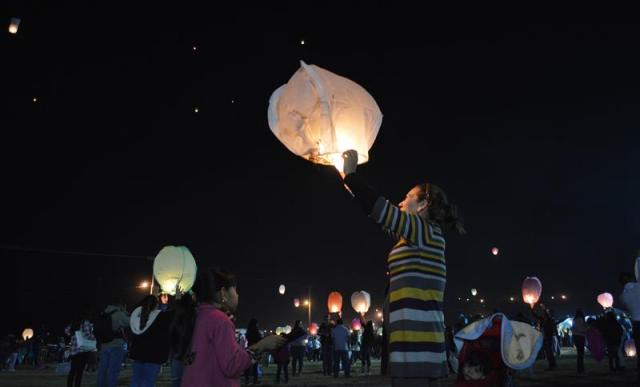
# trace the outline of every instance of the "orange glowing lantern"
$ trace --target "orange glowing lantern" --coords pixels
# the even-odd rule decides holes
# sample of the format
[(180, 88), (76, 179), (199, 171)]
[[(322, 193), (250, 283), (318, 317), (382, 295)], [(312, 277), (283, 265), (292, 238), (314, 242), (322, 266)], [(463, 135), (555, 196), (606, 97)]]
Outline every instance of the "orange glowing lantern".
[(24, 341), (31, 339), (34, 335), (34, 333), (33, 329), (29, 328), (27, 328), (23, 330), (22, 335), (23, 340), (26, 340)]
[(327, 303), (328, 307), (330, 313), (337, 313), (341, 311), (342, 309), (342, 296), (339, 292), (335, 291), (330, 293), (328, 299)]
[(597, 296), (597, 302), (605, 309), (611, 308), (613, 304), (613, 297), (610, 293), (606, 292)]
[(318, 331), (319, 328), (317, 323), (311, 323), (309, 326), (309, 331), (310, 335), (317, 335)]
[(522, 295), (524, 302), (528, 304), (533, 308), (534, 304), (539, 300), (542, 290), (542, 285), (540, 280), (536, 277), (526, 277), (522, 284)]

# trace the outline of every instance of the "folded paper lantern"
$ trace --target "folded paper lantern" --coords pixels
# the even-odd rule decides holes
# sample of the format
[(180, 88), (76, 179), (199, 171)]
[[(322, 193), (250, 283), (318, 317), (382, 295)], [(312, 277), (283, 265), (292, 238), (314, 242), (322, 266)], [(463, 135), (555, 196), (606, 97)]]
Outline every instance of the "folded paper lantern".
[(175, 295), (178, 288), (184, 293), (190, 290), (195, 281), (197, 269), (195, 261), (188, 248), (183, 246), (165, 246), (158, 254), (154, 260), (153, 267), (154, 277), (159, 284), (163, 292), (173, 295)]
[(353, 309), (357, 312), (361, 314), (365, 314), (370, 308), (371, 298), (369, 293), (363, 290), (358, 292), (354, 292), (351, 297), (351, 302)]
[(526, 277), (522, 285), (522, 294), (524, 302), (529, 304), (532, 307), (539, 300), (542, 290), (542, 286), (540, 280), (536, 277)]
[(269, 101), (268, 116), (269, 126), (276, 137), (293, 153), (315, 163), (333, 165), (341, 171), (343, 165), (342, 152), (352, 149), (358, 151), (358, 163), (366, 163), (369, 158), (368, 152), (376, 139), (382, 120), (382, 113), (372, 96), (361, 86), (350, 80), (314, 65), (308, 65), (301, 61), (301, 67), (286, 84), (275, 90)]

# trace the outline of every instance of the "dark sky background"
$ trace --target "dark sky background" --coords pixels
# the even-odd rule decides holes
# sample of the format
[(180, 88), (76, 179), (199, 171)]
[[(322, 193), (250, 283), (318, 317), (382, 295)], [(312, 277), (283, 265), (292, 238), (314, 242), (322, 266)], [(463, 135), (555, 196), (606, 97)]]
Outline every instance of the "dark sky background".
[[(214, 2), (145, 8), (65, 5), (55, 2), (3, 1), (0, 41), (2, 96), (0, 169), (2, 174), (0, 276), (5, 312), (0, 322), (1, 333), (46, 323), (54, 332), (69, 320), (80, 303), (90, 302), (98, 309), (113, 295), (124, 295), (131, 305), (144, 295), (135, 286), (151, 274), (151, 260), (19, 251), (8, 246), (153, 257), (166, 244), (188, 245), (200, 266), (216, 265), (239, 275), (239, 326), (255, 315), (263, 327), (290, 324), (297, 318), (306, 319), (306, 311), (293, 308), (293, 297), (303, 297), (312, 285), (313, 320), (320, 321), (329, 291), (338, 290), (344, 295), (346, 317), (354, 317), (348, 299), (353, 291), (367, 289), (374, 298), (372, 309), (381, 306), (386, 278), (385, 258), (392, 243), (353, 203), (330, 168), (315, 166), (289, 152), (269, 131), (266, 112), (270, 94), (296, 71), (301, 59), (357, 81), (375, 97), (384, 115), (381, 130), (361, 173), (385, 196), (397, 203), (413, 185), (428, 179), (445, 189), (464, 215), (468, 236), (447, 236), (448, 280), (445, 307), (449, 322), (461, 311), (489, 313), (495, 307), (510, 313), (526, 309), (520, 300), (520, 283), (529, 274), (542, 279), (544, 296), (560, 316), (581, 307), (597, 313), (596, 295), (604, 291), (619, 294), (618, 272), (631, 270), (640, 239), (638, 158), (640, 27), (636, 25), (509, 23), (410, 9), (391, 9), (368, 2), (334, 5), (325, 2), (261, 7), (222, 8)], [(10, 16), (23, 18), (18, 35), (6, 33)], [(473, 286), (487, 305), (464, 301)], [(286, 296), (276, 295), (280, 282), (289, 286)], [(496, 258), (489, 253), (495, 245), (502, 251)]]

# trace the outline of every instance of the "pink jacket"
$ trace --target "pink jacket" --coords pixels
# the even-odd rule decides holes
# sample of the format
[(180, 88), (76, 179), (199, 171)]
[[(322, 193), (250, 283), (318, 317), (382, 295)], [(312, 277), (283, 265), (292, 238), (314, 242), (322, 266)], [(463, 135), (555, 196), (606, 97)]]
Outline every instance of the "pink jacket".
[(186, 387), (235, 387), (240, 386), (239, 378), (247, 368), (251, 367), (251, 359), (249, 354), (236, 342), (234, 325), (227, 315), (209, 304), (200, 304), (197, 309), (197, 317), (192, 340), (192, 350), (195, 354), (194, 362), (185, 368), (181, 386)]

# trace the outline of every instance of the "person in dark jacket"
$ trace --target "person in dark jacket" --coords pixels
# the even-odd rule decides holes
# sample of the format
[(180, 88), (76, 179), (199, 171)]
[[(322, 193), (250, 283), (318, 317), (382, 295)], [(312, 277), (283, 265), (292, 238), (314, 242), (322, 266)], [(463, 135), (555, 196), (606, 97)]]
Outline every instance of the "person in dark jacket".
[(366, 367), (366, 375), (370, 375), (371, 359), (371, 353), (375, 338), (374, 335), (373, 321), (370, 320), (366, 322), (362, 338), (362, 344), (361, 351), (362, 355), (361, 360), (362, 370), (362, 374), (365, 374), (365, 365)]
[(300, 375), (303, 366), (303, 362), (305, 350), (305, 342), (307, 335), (304, 329), (300, 320), (296, 320), (294, 324), (293, 330), (287, 335), (291, 341), (290, 344), (290, 349), (292, 360), (292, 376)]
[(609, 367), (611, 371), (616, 371), (621, 369), (618, 353), (620, 346), (622, 336), (624, 332), (622, 326), (619, 324), (613, 311), (608, 311), (601, 323), (601, 332), (606, 345), (609, 362)]
[[(247, 348), (259, 342), (263, 337), (258, 327), (258, 323), (257, 319), (253, 318), (249, 321), (246, 334), (247, 344)], [(253, 374), (253, 384), (259, 384), (258, 375), (258, 371), (259, 363), (257, 362), (254, 364), (244, 372), (245, 380), (245, 384), (249, 384), (249, 375)]]
[(327, 322), (322, 322), (318, 332), (320, 337), (321, 345), (321, 353), (323, 364), (323, 375), (327, 376), (331, 376), (333, 372), (333, 345), (331, 337), (332, 325), (328, 319)]
[(132, 313), (130, 321), (130, 327), (132, 332), (130, 356), (134, 361), (132, 368), (133, 372), (132, 377), (131, 387), (141, 387), (154, 386), (161, 366), (168, 360), (170, 347), (170, 328), (174, 313), (169, 311), (165, 312), (158, 309), (158, 299), (152, 295), (148, 295)]
[(548, 362), (548, 366), (547, 370), (556, 370), (556, 363), (555, 354), (553, 348), (553, 339), (557, 334), (557, 324), (550, 309), (546, 308), (544, 304), (540, 303), (538, 308), (542, 310), (539, 314), (534, 308), (532, 311), (533, 316), (540, 321), (543, 333), (543, 344), (544, 352)]

